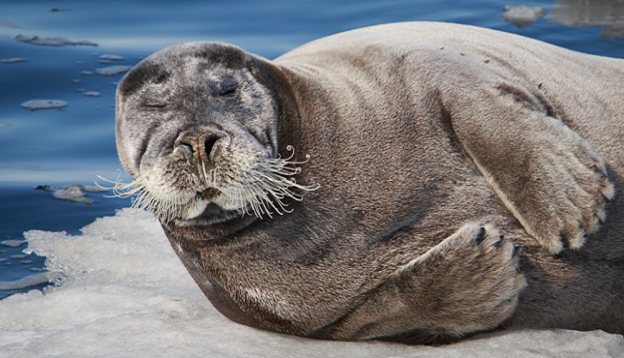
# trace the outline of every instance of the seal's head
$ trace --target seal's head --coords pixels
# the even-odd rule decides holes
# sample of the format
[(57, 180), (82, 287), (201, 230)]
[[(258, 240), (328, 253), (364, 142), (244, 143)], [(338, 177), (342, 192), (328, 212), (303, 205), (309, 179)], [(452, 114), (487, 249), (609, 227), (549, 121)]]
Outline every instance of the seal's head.
[(291, 176), (298, 173), (297, 162), (279, 158), (277, 134), (278, 106), (267, 77), (258, 66), (263, 60), (231, 45), (205, 42), (194, 42), (173, 46), (149, 56), (126, 75), (118, 86), (116, 98), (116, 133), (118, 154), (123, 165), (135, 182), (121, 187), (128, 194), (137, 194), (135, 205), (149, 209), (163, 222), (175, 221), (178, 225), (208, 225), (221, 223), (245, 214), (253, 214), (257, 217), (286, 212), (282, 198), (301, 198), (292, 188), (311, 189), (297, 184)]

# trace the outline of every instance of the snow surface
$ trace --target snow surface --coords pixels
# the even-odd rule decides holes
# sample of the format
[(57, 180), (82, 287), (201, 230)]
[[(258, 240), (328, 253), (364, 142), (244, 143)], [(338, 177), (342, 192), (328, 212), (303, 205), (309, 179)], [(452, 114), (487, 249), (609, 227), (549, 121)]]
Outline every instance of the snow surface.
[(132, 214), (121, 210), (116, 216), (99, 219), (84, 228), (82, 235), (72, 236), (59, 232), (30, 231), (25, 234), (30, 246), (24, 251), (48, 256), (46, 277), (59, 285), (42, 293), (36, 290), (8, 297), (0, 302), (0, 357), (22, 358), (29, 357), (235, 357), (469, 357), (481, 358), (503, 357), (624, 357), (624, 337), (600, 331), (582, 332), (566, 330), (522, 330), (483, 335), (457, 343), (438, 347), (416, 346), (379, 342), (331, 342), (307, 339), (261, 331), (231, 322), (216, 311), (204, 296), (176, 257), (158, 223), (147, 213)]

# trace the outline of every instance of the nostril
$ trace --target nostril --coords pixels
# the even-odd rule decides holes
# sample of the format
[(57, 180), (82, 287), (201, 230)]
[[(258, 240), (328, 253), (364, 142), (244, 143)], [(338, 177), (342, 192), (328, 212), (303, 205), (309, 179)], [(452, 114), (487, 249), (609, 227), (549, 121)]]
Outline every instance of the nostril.
[(193, 149), (191, 145), (185, 143), (181, 143), (174, 149), (174, 154), (182, 155), (187, 161), (191, 161), (193, 157)]
[(215, 135), (210, 135), (206, 140), (204, 144), (207, 157), (211, 158), (210, 157), (216, 143), (220, 138), (219, 137)]

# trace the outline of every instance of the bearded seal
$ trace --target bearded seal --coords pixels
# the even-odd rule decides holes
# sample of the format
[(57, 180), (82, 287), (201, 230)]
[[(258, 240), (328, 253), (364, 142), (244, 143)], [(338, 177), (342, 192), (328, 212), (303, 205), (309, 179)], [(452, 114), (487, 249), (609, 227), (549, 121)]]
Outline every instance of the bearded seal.
[(161, 50), (142, 61), (121, 80), (116, 95), (116, 137), (120, 160), (135, 182), (118, 187), (157, 216), (173, 247), (195, 281), (217, 309), (230, 319), (253, 327), (302, 336), (338, 340), (390, 339), (406, 342), (428, 342), (502, 328), (549, 327), (617, 332), (624, 328), (624, 245), (622, 240), (624, 207), (617, 198), (624, 170), (624, 61), (575, 52), (515, 35), (470, 26), (425, 22), (382, 25), (350, 31), (314, 41), (270, 61), (227, 44), (208, 42), (185, 43)]

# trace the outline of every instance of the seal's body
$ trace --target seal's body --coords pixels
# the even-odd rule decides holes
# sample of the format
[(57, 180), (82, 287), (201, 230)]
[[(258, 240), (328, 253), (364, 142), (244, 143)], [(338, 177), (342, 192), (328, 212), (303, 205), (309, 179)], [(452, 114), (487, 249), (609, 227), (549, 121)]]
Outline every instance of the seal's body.
[(618, 331), (624, 328), (624, 245), (622, 239), (624, 207), (617, 198), (624, 169), (624, 61), (582, 54), (514, 35), (467, 26), (435, 23), (402, 23), (360, 29), (317, 40), (270, 62), (229, 45), (213, 43), (180, 44), (150, 56), (129, 72), (119, 86), (117, 96), (117, 144), (122, 164), (135, 179), (140, 201), (156, 214), (179, 257), (216, 308), (235, 321), (260, 328), (305, 336), (334, 339), (386, 338), (415, 341), (441, 336), (456, 337), (499, 327), (553, 327)]

